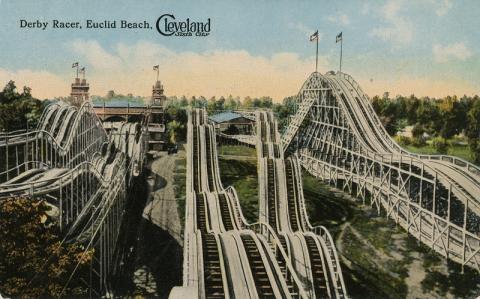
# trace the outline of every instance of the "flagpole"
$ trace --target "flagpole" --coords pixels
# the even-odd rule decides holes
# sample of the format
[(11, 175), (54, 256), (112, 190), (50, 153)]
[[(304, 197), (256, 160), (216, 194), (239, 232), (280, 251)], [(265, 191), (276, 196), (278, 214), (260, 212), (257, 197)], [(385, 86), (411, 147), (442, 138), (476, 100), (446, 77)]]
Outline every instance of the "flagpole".
[(318, 70), (318, 37), (317, 35), (316, 42), (316, 67), (315, 72), (319, 71)]
[(157, 69), (157, 80), (158, 82), (159, 74), (159, 66)]
[(343, 50), (343, 35), (340, 41), (341, 41), (341, 46), (340, 61), (340, 73), (342, 70), (342, 56), (343, 52), (342, 54)]
[(76, 70), (76, 78), (79, 78), (79, 67), (77, 63)]

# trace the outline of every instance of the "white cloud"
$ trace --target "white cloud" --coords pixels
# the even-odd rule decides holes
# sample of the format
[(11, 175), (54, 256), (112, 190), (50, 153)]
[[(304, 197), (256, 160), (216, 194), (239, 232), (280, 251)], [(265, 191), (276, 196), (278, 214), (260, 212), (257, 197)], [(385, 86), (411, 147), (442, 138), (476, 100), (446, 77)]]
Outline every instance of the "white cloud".
[(452, 2), (449, 0), (442, 0), (438, 8), (436, 9), (436, 13), (438, 16), (442, 16), (446, 14), (451, 8), (452, 6)]
[(385, 41), (390, 41), (395, 47), (403, 44), (407, 44), (411, 42), (413, 38), (414, 32), (414, 27), (412, 23), (405, 17), (399, 13), (402, 9), (404, 1), (400, 0), (389, 0), (380, 10), (379, 12), (381, 16), (385, 21), (386, 25), (377, 27), (371, 30), (369, 34), (370, 36), (379, 38)]
[(433, 45), (433, 53), (435, 62), (443, 63), (447, 62), (453, 59), (456, 59), (464, 61), (465, 60), (472, 56), (472, 52), (464, 43), (459, 42), (443, 46), (439, 44)]
[(327, 20), (333, 23), (345, 26), (350, 24), (350, 20), (348, 16), (349, 15), (343, 14), (345, 13), (341, 13), (336, 15), (329, 15), (331, 16), (327, 17)]
[(22, 91), (23, 86), (31, 87), (33, 95), (41, 99), (58, 96), (65, 96), (69, 94), (69, 83), (62, 77), (44, 70), (34, 71), (27, 69), (12, 71), (0, 68), (0, 85), (2, 89), (9, 80), (14, 80), (18, 90)]
[(435, 12), (438, 16), (442, 16), (446, 15), (453, 5), (451, 1), (452, 0), (433, 0), (435, 8)]
[[(141, 41), (134, 44), (119, 43), (107, 50), (99, 42), (92, 40), (76, 40), (65, 46), (74, 51), (80, 64), (87, 67), (86, 77), (90, 85), (90, 94), (103, 95), (109, 90), (124, 94), (131, 93), (144, 96), (150, 95), (155, 75), (151, 67), (158, 64), (160, 68), (160, 78), (164, 84), (166, 95), (207, 96), (233, 95), (244, 96), (270, 96), (277, 100), (281, 100), (286, 96), (296, 94), (304, 81), (315, 68), (315, 56), (304, 58), (295, 53), (285, 52), (267, 56), (254, 55), (244, 50), (220, 50), (200, 52), (176, 52), (160, 44), (147, 41)], [(35, 84), (30, 84), (23, 74), (15, 74), (14, 78), (23, 78), (27, 85), (33, 87), (33, 96), (42, 97), (65, 96), (69, 94), (71, 75), (55, 75), (42, 73), (35, 75)], [(327, 56), (319, 56), (319, 70), (324, 72), (330, 69)], [(13, 77), (10, 73), (2, 76), (0, 72), (0, 79)], [(40, 88), (42, 84), (50, 88)]]
[(427, 9), (434, 12), (437, 16), (441, 17), (445, 15), (450, 11), (453, 6), (452, 0), (423, 0), (420, 2), (422, 2), (427, 5)]
[(109, 69), (115, 68), (122, 64), (122, 62), (119, 58), (114, 56), (110, 54), (105, 50), (102, 47), (97, 41), (93, 40), (86, 40), (88, 41), (80, 40), (76, 40), (68, 46), (71, 50), (78, 55), (84, 57), (89, 64), (95, 65), (96, 68), (108, 70)]

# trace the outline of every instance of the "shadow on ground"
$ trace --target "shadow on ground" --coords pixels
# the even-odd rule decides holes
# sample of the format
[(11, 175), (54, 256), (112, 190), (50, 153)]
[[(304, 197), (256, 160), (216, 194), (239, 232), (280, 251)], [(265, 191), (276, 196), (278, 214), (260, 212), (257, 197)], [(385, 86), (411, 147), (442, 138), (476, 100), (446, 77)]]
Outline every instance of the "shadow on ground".
[(112, 282), (112, 287), (116, 296), (127, 297), (138, 295), (150, 298), (167, 298), (172, 288), (182, 284), (183, 249), (177, 241), (166, 231), (141, 216), (149, 199), (149, 188), (147, 178), (154, 177), (153, 191), (163, 188), (167, 183), (165, 179), (152, 173), (147, 168), (141, 177), (136, 178), (129, 192), (129, 197), (118, 244), (116, 273)]

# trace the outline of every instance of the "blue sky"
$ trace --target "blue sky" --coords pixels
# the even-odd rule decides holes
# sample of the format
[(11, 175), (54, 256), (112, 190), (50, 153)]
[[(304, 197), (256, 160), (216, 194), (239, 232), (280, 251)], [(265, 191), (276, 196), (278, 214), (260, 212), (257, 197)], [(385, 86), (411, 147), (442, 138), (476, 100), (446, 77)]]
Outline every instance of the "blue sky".
[[(32, 86), (34, 95), (42, 98), (66, 95), (72, 75), (71, 63), (77, 61), (86, 66), (92, 94), (103, 94), (110, 89), (120, 92), (149, 95), (154, 76), (150, 65), (160, 64), (160, 75), (169, 95), (225, 95), (254, 96), (269, 95), (278, 100), (295, 93), (315, 66), (315, 44), (308, 41), (308, 35), (319, 29), (319, 71), (324, 72), (338, 68), (339, 46), (335, 42), (335, 35), (342, 31), (344, 39), (344, 53), (343, 70), (356, 78), (370, 96), (388, 91), (393, 94), (412, 94), (430, 96), (458, 95), (480, 93), (478, 78), (480, 74), (479, 52), (480, 1), (427, 0), (410, 1), (396, 0), (372, 1), (129, 1), (25, 1), (0, 0), (0, 33), (2, 44), (0, 54), (0, 85), (12, 78), (20, 84)], [(212, 31), (210, 36), (198, 38), (165, 37), (152, 30), (44, 30), (19, 28), (19, 19), (49, 21), (56, 19), (67, 21), (110, 20), (148, 21), (153, 25), (158, 17), (165, 13), (174, 14), (177, 19), (205, 20), (211, 17)]]

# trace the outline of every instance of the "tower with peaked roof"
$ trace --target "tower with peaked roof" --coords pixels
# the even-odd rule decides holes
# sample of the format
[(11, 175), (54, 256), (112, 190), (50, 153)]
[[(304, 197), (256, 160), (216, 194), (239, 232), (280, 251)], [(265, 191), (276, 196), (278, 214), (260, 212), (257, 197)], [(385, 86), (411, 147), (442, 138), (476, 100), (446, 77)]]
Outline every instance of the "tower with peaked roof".
[(152, 150), (165, 150), (166, 139), (165, 128), (165, 124), (164, 111), (166, 103), (166, 97), (164, 94), (164, 89), (162, 83), (157, 79), (157, 80), (152, 88), (152, 95), (150, 109), (150, 114), (148, 130), (150, 135), (149, 142), (149, 148)]
[(81, 79), (80, 78), (76, 77), (74, 83), (71, 84), (71, 93), (70, 95), (72, 100), (72, 104), (76, 106), (80, 106), (89, 99), (89, 84), (87, 83), (85, 78)]
[(166, 97), (164, 94), (164, 90), (163, 86), (159, 80), (157, 80), (155, 84), (152, 88), (152, 106), (159, 106), (164, 107), (166, 101)]

